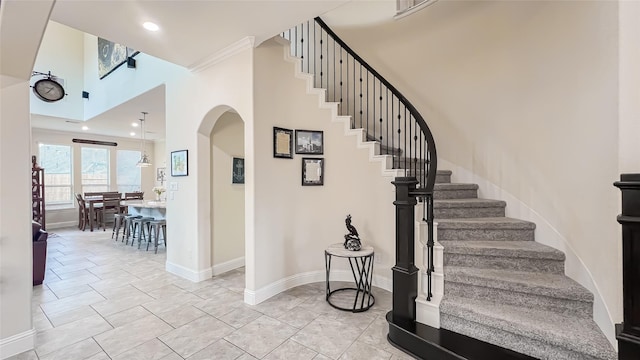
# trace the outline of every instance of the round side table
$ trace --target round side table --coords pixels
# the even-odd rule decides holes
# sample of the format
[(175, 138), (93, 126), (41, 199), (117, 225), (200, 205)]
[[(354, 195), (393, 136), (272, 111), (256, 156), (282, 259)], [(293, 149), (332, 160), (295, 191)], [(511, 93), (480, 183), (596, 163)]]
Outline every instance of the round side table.
[[(354, 312), (362, 312), (367, 310), (375, 304), (375, 299), (372, 293), (373, 264), (374, 260), (374, 249), (370, 246), (364, 246), (358, 251), (352, 251), (345, 249), (342, 243), (337, 243), (329, 246), (325, 251), (326, 289), (326, 301), (333, 307), (340, 310)], [(348, 287), (331, 290), (330, 285), (330, 278), (331, 262), (333, 256), (348, 259), (354, 280), (355, 287)], [(337, 292), (344, 292), (342, 291), (354, 292), (354, 297), (353, 306), (350, 308), (343, 307), (332, 303), (331, 296)]]

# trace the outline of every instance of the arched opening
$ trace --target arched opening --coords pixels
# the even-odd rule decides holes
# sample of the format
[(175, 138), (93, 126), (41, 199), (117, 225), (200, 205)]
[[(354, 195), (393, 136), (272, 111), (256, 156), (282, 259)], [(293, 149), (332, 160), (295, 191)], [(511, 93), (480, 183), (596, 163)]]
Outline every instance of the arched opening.
[(244, 177), (244, 123), (239, 114), (231, 110), (222, 114), (216, 121), (210, 135), (211, 173), (211, 259), (213, 276), (244, 266), (245, 240), (245, 200)]
[[(203, 118), (198, 130), (198, 146), (200, 153), (197, 166), (204, 171), (198, 185), (199, 198), (198, 203), (199, 211), (204, 217), (199, 221), (202, 230), (198, 245), (200, 253), (199, 257), (210, 275), (219, 275), (225, 273), (233, 275), (234, 285), (241, 292), (251, 283), (251, 237), (246, 235), (246, 216), (251, 212), (246, 209), (245, 193), (250, 197), (250, 191), (245, 191), (245, 186), (238, 177), (240, 171), (238, 165), (245, 156), (246, 122), (239, 112), (227, 105), (220, 105), (211, 109)], [(235, 184), (233, 178), (234, 170), (237, 178)], [(251, 185), (251, 179), (247, 178), (247, 186)], [(243, 267), (247, 264), (247, 272)], [(234, 169), (234, 157), (236, 165)]]

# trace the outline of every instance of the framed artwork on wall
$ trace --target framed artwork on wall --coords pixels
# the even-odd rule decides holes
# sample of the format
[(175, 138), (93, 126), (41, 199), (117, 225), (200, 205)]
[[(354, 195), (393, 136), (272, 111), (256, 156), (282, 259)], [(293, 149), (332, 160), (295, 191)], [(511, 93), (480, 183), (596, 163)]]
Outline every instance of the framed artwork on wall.
[(273, 155), (276, 158), (293, 158), (293, 130), (275, 127), (273, 129), (273, 140), (274, 144)]
[(324, 158), (302, 158), (302, 186), (319, 186), (323, 185), (324, 181)]
[(124, 63), (126, 62), (127, 56), (127, 50), (126, 46), (98, 37), (98, 75), (101, 80), (108, 75)]
[(244, 184), (244, 176), (245, 172), (244, 165), (244, 159), (242, 158), (235, 158), (235, 156), (232, 160), (232, 184)]
[(188, 150), (181, 150), (177, 151), (171, 151), (171, 176), (188, 176)]
[(295, 150), (296, 154), (306, 154), (323, 155), (323, 131), (297, 130), (295, 132)]
[(156, 168), (156, 181), (164, 182), (166, 179), (166, 167)]

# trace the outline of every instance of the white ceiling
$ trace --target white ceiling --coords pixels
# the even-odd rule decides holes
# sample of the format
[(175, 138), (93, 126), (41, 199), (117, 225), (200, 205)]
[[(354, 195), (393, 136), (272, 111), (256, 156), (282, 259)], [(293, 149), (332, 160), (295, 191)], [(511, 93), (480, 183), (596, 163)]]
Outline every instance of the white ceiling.
[[(130, 0), (124, 1), (102, 0), (57, 0), (51, 14), (51, 20), (87, 33), (114, 41), (148, 54), (188, 68), (192, 68), (208, 60), (221, 50), (247, 36), (255, 36), (255, 45), (295, 25), (336, 8), (351, 0), (300, 0), (296, 1), (254, 0), (172, 0), (168, 1), (154, 0)], [(130, 137), (125, 129), (131, 129), (126, 125), (137, 119), (131, 116), (140, 112), (142, 108), (149, 112), (147, 120), (148, 139), (164, 139), (164, 87), (158, 87), (81, 124), (70, 123), (58, 118), (35, 115), (31, 119), (34, 127), (56, 130), (79, 132), (80, 125), (89, 126), (87, 133), (113, 136)], [(144, 30), (141, 24), (146, 21), (152, 21), (160, 26), (160, 30), (154, 33)]]

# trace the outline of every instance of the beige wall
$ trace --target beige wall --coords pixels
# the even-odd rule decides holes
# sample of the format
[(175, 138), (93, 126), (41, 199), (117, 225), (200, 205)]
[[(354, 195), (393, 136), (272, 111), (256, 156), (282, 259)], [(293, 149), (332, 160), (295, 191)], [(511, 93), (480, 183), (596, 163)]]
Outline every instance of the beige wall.
[(244, 123), (237, 113), (225, 112), (217, 121), (211, 134), (212, 208), (212, 262), (214, 274), (240, 266), (244, 265), (245, 239), (245, 213), (244, 209), (245, 201), (244, 184), (232, 184), (232, 158), (244, 158)]
[[(323, 251), (330, 244), (343, 242), (346, 231), (344, 220), (347, 214), (351, 215), (364, 243), (375, 247), (376, 254), (375, 274), (390, 281), (395, 252), (393, 192), (391, 178), (381, 176), (381, 163), (370, 161), (368, 148), (358, 149), (356, 136), (346, 136), (343, 122), (332, 122), (331, 110), (319, 108), (319, 96), (307, 94), (307, 82), (293, 75), (297, 64), (283, 61), (283, 46), (270, 39), (255, 49), (255, 103), (255, 242), (256, 264), (256, 288), (259, 292), (277, 282), (310, 273), (320, 274), (324, 280), (324, 264)], [(273, 158), (273, 130), (274, 126), (291, 129), (324, 130), (324, 154), (325, 164), (324, 186), (301, 186), (302, 157), (315, 157), (297, 154), (291, 159)]]
[(13, 351), (21, 352), (33, 347), (31, 312), (32, 276), (31, 197), (31, 163), (29, 155), (30, 124), (29, 115), (29, 82), (22, 82), (15, 85), (4, 87), (0, 90), (0, 240), (0, 337), (0, 358), (11, 356)]
[[(600, 307), (596, 303), (596, 319), (609, 338), (613, 340), (613, 323), (620, 321), (622, 315), (619, 226), (615, 220), (619, 207), (617, 191), (611, 183), (618, 178), (618, 4), (614, 2), (550, 2), (528, 1), (510, 2), (440, 1), (426, 9), (400, 20), (376, 25), (335, 29), (340, 36), (403, 92), (423, 114), (435, 136), (439, 156), (489, 182), (521, 202), (533, 213), (544, 219), (551, 230), (557, 232), (562, 243), (556, 245), (576, 254), (579, 260), (566, 269), (585, 283), (592, 282)], [(627, 129), (635, 128), (629, 120)]]
[[(250, 131), (253, 118), (252, 93), (252, 49), (248, 48), (211, 67), (167, 83), (167, 110), (167, 120), (166, 153), (185, 149), (189, 151), (189, 176), (168, 178), (167, 210), (168, 236), (177, 245), (168, 247), (167, 260), (167, 270), (196, 281), (210, 277), (212, 272), (211, 245), (212, 232), (211, 223), (211, 149), (210, 138), (212, 129), (220, 115), (230, 109), (234, 109), (245, 122), (245, 144), (253, 144), (253, 139)], [(250, 193), (252, 187), (251, 170), (251, 153), (245, 149), (245, 164), (247, 168), (245, 184), (248, 199), (244, 201), (248, 219), (253, 214)], [(247, 268), (247, 286), (251, 285), (253, 266), (251, 260), (251, 248), (248, 243), (246, 264)], [(251, 243), (250, 228), (246, 224), (245, 235)]]

